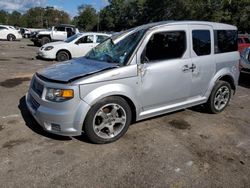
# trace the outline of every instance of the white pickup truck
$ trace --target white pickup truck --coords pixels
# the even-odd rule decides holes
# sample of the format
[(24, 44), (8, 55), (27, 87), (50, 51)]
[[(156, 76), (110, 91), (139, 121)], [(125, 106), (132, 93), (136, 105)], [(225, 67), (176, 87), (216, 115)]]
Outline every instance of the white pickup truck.
[(42, 46), (47, 43), (54, 41), (62, 41), (73, 35), (80, 32), (79, 31), (76, 27), (75, 27), (76, 26), (63, 24), (64, 25), (54, 26), (46, 30), (41, 31), (33, 33), (31, 36), (31, 41), (33, 41), (34, 45), (37, 46)]

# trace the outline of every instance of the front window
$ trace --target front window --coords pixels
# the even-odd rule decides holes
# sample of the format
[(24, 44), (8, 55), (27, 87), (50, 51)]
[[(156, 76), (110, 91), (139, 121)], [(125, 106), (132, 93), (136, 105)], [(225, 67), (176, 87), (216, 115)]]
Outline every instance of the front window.
[(66, 39), (65, 42), (69, 43), (73, 41), (78, 38), (78, 37), (82, 35), (83, 34), (76, 34)]
[(79, 45), (81, 43), (82, 44), (89, 43), (93, 43), (94, 40), (94, 36), (92, 35), (89, 35), (85, 36), (78, 40)]
[(156, 33), (152, 35), (146, 47), (146, 53), (145, 55), (149, 61), (166, 60), (180, 58), (182, 57), (186, 50), (186, 35), (185, 31), (170, 31), (166, 32), (162, 32)]
[(91, 59), (99, 61), (103, 61), (111, 63), (115, 63), (119, 65), (119, 66), (123, 66), (126, 65), (128, 60), (132, 54), (134, 50), (142, 38), (146, 30), (142, 30), (144, 29), (134, 32), (132, 31), (134, 30), (130, 30), (121, 34), (117, 36), (112, 37), (91, 50), (85, 57), (89, 59)]

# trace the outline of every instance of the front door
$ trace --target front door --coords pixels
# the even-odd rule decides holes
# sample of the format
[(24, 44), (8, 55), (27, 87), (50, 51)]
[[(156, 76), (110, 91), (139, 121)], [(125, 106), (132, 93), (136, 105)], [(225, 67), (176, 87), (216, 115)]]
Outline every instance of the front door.
[(65, 27), (63, 27), (57, 26), (59, 27), (55, 27), (54, 31), (52, 33), (53, 36), (52, 37), (53, 40), (58, 40), (58, 41), (67, 39), (67, 33), (65, 29)]
[(189, 38), (187, 26), (168, 26), (164, 29), (161, 29), (152, 33), (146, 37), (142, 46), (144, 45), (143, 50), (140, 55), (140, 49), (139, 52), (140, 60), (142, 64), (139, 65), (139, 71), (141, 79), (141, 102), (144, 111), (160, 108), (159, 109), (169, 106), (171, 109), (171, 105), (177, 105), (182, 102), (186, 101), (190, 94), (191, 74), (191, 70), (190, 68), (192, 64), (191, 60), (189, 56), (189, 48), (188, 42)]
[(84, 56), (95, 46), (94, 39), (94, 35), (86, 35), (82, 37), (76, 42), (76, 44), (74, 46), (74, 50), (72, 50), (73, 56), (76, 57), (80, 57)]

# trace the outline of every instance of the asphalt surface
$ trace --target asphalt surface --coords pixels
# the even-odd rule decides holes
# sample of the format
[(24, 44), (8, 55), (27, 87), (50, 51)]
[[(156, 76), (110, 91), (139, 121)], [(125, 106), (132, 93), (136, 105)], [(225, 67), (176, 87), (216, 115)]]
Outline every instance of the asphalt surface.
[(0, 41), (0, 178), (0, 187), (7, 187), (109, 187), (168, 187), (172, 188), (193, 187), (238, 187), (250, 187), (250, 75), (241, 75), (240, 84), (236, 94), (225, 111), (217, 115), (207, 114), (202, 107), (197, 107), (180, 111), (139, 122), (131, 126), (125, 136), (115, 143), (103, 145), (96, 145), (89, 143), (85, 136), (69, 138), (49, 134), (43, 131), (28, 112), (24, 100), (24, 96), (28, 89), (30, 78), (35, 71), (56, 62), (37, 60), (35, 56), (38, 48), (33, 46), (29, 39), (16, 42)]

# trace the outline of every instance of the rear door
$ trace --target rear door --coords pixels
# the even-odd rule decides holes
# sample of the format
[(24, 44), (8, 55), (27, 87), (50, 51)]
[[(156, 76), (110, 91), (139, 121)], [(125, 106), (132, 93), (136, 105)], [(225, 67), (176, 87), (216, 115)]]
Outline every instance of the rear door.
[(214, 35), (212, 27), (203, 25), (189, 25), (190, 35), (191, 50), (192, 68), (192, 84), (191, 88), (190, 97), (200, 97), (204, 96), (206, 91), (207, 91), (209, 84), (215, 73), (214, 52)]

